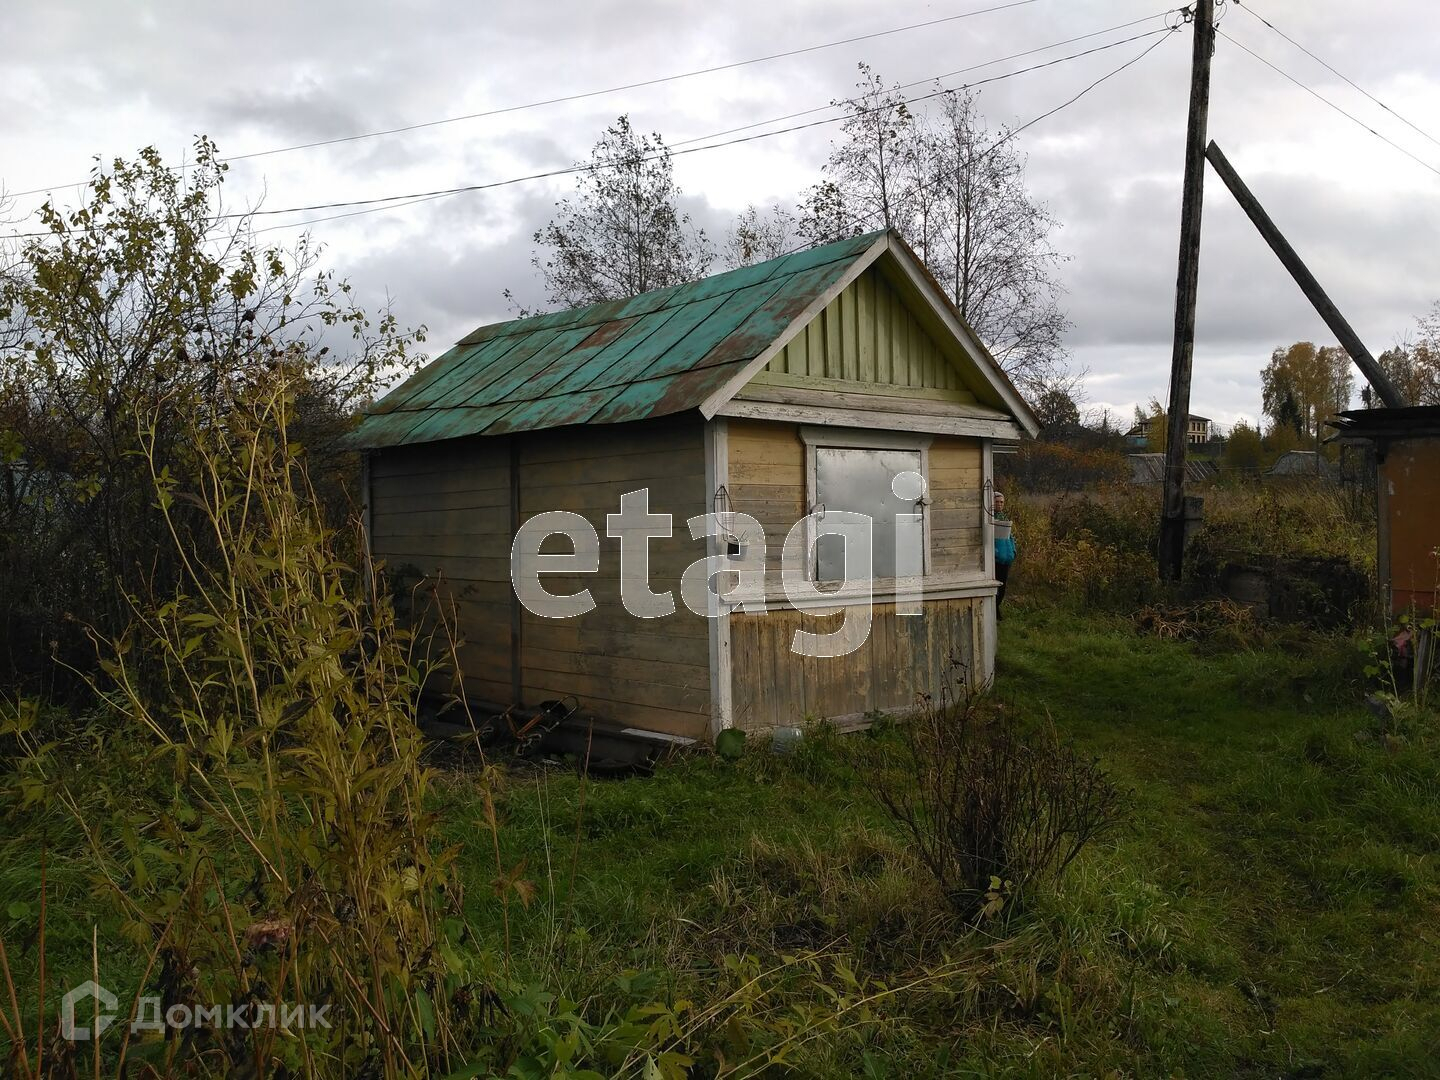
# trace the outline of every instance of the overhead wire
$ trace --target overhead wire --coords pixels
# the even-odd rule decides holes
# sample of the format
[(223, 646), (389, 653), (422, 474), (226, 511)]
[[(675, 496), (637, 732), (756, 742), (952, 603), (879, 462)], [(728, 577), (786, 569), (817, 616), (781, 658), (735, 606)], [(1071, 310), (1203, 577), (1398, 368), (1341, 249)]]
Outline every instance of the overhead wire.
[(1331, 64), (1280, 29), (1258, 12), (1247, 2), (1235, 0), (1236, 5), (1280, 37), (1299, 50), (1385, 111), (1437, 146), (1440, 146), (1440, 140), (1423, 129), (1340, 71)]
[[(292, 207), (231, 212), (217, 215), (211, 221), (255, 218), (337, 209), (348, 210), (365, 207), (375, 210), (388, 209), (443, 197), (516, 185), (521, 183), (598, 170), (607, 166), (590, 163), (554, 169), (505, 179), (432, 190), (351, 200), (343, 200)], [(949, 88), (943, 88), (901, 99), (901, 103), (910, 104), (1000, 81), (1099, 53), (1157, 35), (1169, 36), (1176, 28), (1167, 26), (1012, 71)], [(676, 157), (755, 141), (844, 121), (848, 118), (895, 106), (887, 104), (852, 111), (846, 114), (713, 142), (660, 151), (641, 157), (641, 161), (656, 160), (665, 156)], [(27, 233), (10, 233), (7, 238), (40, 238), (57, 235), (52, 229)], [(319, 221), (359, 215), (350, 213), (331, 218), (289, 223), (285, 227), (299, 227)]]
[[(630, 90), (650, 87), (843, 46), (950, 23), (978, 16), (1031, 5), (1040, 0), (1011, 0), (1005, 3), (812, 45), (599, 89), (575, 93), (434, 120), (418, 122), (344, 136), (340, 136), (227, 156), (217, 159), (222, 163), (237, 162), (292, 152), (371, 139), (603, 96)], [(45, 193), (58, 187), (76, 186), (85, 180), (39, 187), (7, 194), (15, 198)]]
[[(1132, 27), (1170, 14), (1177, 9), (1165, 9), (1145, 16), (1105, 28), (1047, 44), (926, 78), (896, 85), (892, 89), (897, 91), (911, 89), (1045, 51)], [(842, 107), (845, 103), (833, 100), (827, 104), (739, 126), (705, 137), (694, 138), (672, 143), (672, 147), (682, 146), (708, 138), (715, 138)]]
[[(1006, 135), (978, 155), (982, 158), (987, 156), (1031, 126), (1044, 120), (1073, 104), (1102, 83), (1140, 60), (1162, 42), (1166, 38), (1161, 38), (1130, 60), (1091, 83), (1074, 96), (1057, 106), (1035, 117), (1016, 128), (1008, 131)], [(388, 206), (365, 209), (316, 219), (312, 219), (299, 223), (291, 223), (275, 226), (270, 226), (255, 230), (256, 234), (280, 229), (285, 229), (371, 213), (381, 210), (401, 207), (445, 197), (446, 193), (426, 195), (409, 201)], [(922, 80), (915, 83), (905, 84), (899, 87), (921, 85), (934, 80)], [(786, 252), (786, 254), (792, 253), (800, 247)], [(944, 78), (949, 76), (940, 76), (936, 78)], [(1082, 37), (1095, 36), (1091, 34)], [(1026, 54), (1013, 54), (1017, 56)], [(1056, 43), (1066, 44), (1071, 42)]]
[(1440, 169), (1426, 161), (1378, 131), (1362, 120), (1263, 56), (1248, 47), (1223, 30), (1217, 29), (1216, 33), (1252, 57), (1313, 97), (1429, 171), (1440, 177)]
[[(1097, 78), (1067, 100), (1013, 129), (1008, 130), (1004, 135), (978, 154), (975, 159), (980, 160), (990, 155), (1024, 131), (1074, 104), (1105, 82), (1142, 60), (1178, 30), (1179, 26), (1171, 26), (1160, 32), (1164, 35), (1124, 63)], [(852, 232), (860, 230), (884, 212), (882, 207), (852, 221), (848, 227)], [(918, 190), (927, 191), (946, 182), (943, 177), (922, 186)], [(781, 254), (792, 254), (809, 246), (808, 242), (785, 251)]]

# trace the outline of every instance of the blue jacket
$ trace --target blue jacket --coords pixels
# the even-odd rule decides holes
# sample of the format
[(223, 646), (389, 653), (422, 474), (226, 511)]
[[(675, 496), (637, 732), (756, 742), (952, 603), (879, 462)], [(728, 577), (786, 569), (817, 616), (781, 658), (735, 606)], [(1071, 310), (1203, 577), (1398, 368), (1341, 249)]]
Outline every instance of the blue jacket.
[(994, 518), (995, 534), (995, 561), (999, 564), (1011, 564), (1017, 559), (1017, 548), (1013, 533), (1013, 526), (1011, 520), (1003, 514), (996, 514)]

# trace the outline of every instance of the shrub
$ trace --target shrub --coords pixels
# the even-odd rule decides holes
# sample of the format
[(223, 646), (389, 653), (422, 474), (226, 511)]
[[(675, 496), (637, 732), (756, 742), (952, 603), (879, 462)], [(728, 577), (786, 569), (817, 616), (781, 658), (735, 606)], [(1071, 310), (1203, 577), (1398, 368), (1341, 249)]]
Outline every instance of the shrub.
[(1220, 594), (1229, 566), (1261, 566), (1274, 580), (1277, 614), (1323, 626), (1352, 625), (1364, 616), (1373, 593), (1375, 549), (1373, 516), (1356, 512), (1342, 491), (1325, 485), (1247, 486), (1206, 486), (1203, 522), (1187, 544), (1183, 590), (1162, 588), (1155, 573), (1161, 495), (1156, 488), (1116, 484), (1078, 495), (1018, 497), (1010, 503), (1020, 555), (1012, 579), (1014, 596), (1039, 595), (1123, 611), (1156, 604), (1174, 605)]
[[(236, 388), (236, 406), (224, 414), (195, 417), (189, 436), (202, 468), (198, 490), (178, 490), (141, 432), (160, 513), (169, 526), (184, 573), (167, 594), (130, 596), (134, 621), (124, 637), (99, 641), (108, 683), (94, 685), (113, 711), (111, 739), (127, 746), (146, 767), (120, 782), (85, 776), (47, 792), (72, 814), (90, 841), (100, 890), (122, 915), (122, 933), (151, 957), (146, 978), (165, 1006), (265, 1009), (278, 1018), (284, 1005), (327, 1006), (334, 1024), (287, 1031), (257, 1022), (250, 1030), (187, 1029), (182, 1036), (128, 1047), (130, 1054), (158, 1053), (167, 1075), (403, 1076), (451, 1063), (460, 1048), (456, 1019), (473, 997), (452, 930), (451, 854), (441, 849), (426, 799), (432, 776), (421, 764), (415, 704), (428, 667), (420, 643), (398, 624), (387, 598), (372, 591), (374, 578), (337, 557), (335, 533), (323, 526), (286, 430), (292, 387), (282, 379)], [(191, 558), (181, 517), (209, 532), (218, 556), (213, 565)], [(25, 741), (27, 722), (18, 717), (11, 732)], [(21, 793), (31, 800), (42, 795), (33, 783)]]
[(876, 788), (881, 804), (902, 830), (948, 902), (965, 918), (993, 917), (1037, 883), (1058, 879), (1087, 843), (1119, 822), (1123, 796), (1094, 760), (1083, 760), (1072, 747), (1061, 745), (1053, 727), (1024, 731), (1011, 713), (971, 690), (962, 677), (956, 698), (943, 691), (938, 700), (928, 700), (905, 727), (900, 769), (885, 772)]
[(1099, 492), (1096, 498), (1061, 499), (1053, 505), (1050, 515), (1050, 535), (1062, 542), (1088, 537), (1101, 546), (1127, 557), (1152, 558), (1158, 547), (1159, 500), (1152, 491), (1141, 488), (1115, 486)]
[(997, 482), (1014, 485), (1027, 492), (1079, 491), (1124, 480), (1131, 471), (1124, 454), (1104, 448), (1082, 448), (1054, 442), (1025, 441), (1013, 455), (997, 455), (996, 460)]
[(1193, 575), (1203, 575), (1227, 561), (1265, 556), (1293, 559), (1342, 559), (1363, 572), (1373, 574), (1376, 549), (1373, 507), (1358, 511), (1340, 488), (1328, 484), (1305, 484), (1277, 486), (1231, 487), (1207, 491), (1203, 523), (1188, 545), (1187, 560)]
[(1011, 506), (1019, 554), (1015, 572), (1016, 594), (1036, 594), (1053, 599), (1076, 598), (1087, 605), (1124, 608), (1151, 601), (1158, 588), (1155, 569), (1159, 506), (1154, 492), (1115, 484), (1092, 495), (1065, 496), (1046, 502), (1033, 498), (1018, 498)]
[[(284, 371), (292, 389), (288, 435), (306, 447), (313, 490), (336, 524), (348, 516), (357, 456), (337, 446), (357, 407), (417, 360), (411, 349), (424, 335), (404, 333), (387, 312), (373, 318), (356, 305), (349, 285), (320, 267), (318, 247), (304, 238), (288, 249), (256, 242), (249, 217), (221, 212), (225, 165), (210, 140), (200, 138), (185, 169), (167, 167), (154, 148), (95, 169), (73, 211), (46, 201), (35, 217), (39, 236), (26, 239), (0, 271), (0, 596), (0, 674), (37, 692), (83, 694), (84, 687), (64, 677), (94, 659), (83, 629), (96, 626), (106, 638), (121, 634), (131, 614), (125, 597), (155, 584), (170, 590), (186, 573), (167, 530), (183, 522), (158, 515), (137, 418), (154, 418), (147, 440), (172, 477), (187, 491), (200, 485), (204, 463), (192, 455), (188, 419), (197, 413), (223, 415), (248, 374)], [(195, 558), (210, 538), (202, 529), (188, 544)]]

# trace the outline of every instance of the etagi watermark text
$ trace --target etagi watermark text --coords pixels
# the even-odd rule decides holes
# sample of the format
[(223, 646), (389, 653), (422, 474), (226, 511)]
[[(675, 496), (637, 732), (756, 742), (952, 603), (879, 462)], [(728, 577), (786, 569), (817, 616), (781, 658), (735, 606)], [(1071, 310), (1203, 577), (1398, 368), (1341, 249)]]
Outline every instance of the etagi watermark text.
[[(872, 517), (860, 512), (818, 509), (798, 520), (788, 531), (780, 553), (779, 578), (785, 600), (797, 607), (818, 607), (842, 597), (843, 625), (831, 633), (794, 632), (790, 650), (809, 657), (839, 657), (853, 652), (866, 642), (871, 626), (877, 528), (886, 530), (885, 543), (897, 614), (919, 615), (923, 598), (923, 536), (925, 481), (918, 472), (902, 472), (892, 479), (893, 495), (918, 507), (914, 513), (898, 513), (878, 526)], [(598, 529), (580, 513), (548, 510), (521, 524), (512, 544), (510, 568), (512, 586), (524, 609), (546, 619), (576, 618), (596, 609), (597, 603), (589, 587), (566, 593), (549, 591), (544, 576), (597, 574), (602, 567)], [(715, 538), (714, 553), (686, 565), (679, 581), (680, 602), (695, 615), (716, 618), (726, 611), (764, 611), (766, 602), (767, 557), (766, 529), (754, 516), (731, 512), (698, 514), (685, 521), (691, 540)], [(651, 512), (648, 487), (621, 495), (620, 511), (606, 516), (606, 536), (619, 541), (619, 587), (623, 608), (635, 618), (658, 619), (677, 613), (675, 590), (652, 589), (650, 540), (674, 537), (674, 523), (671, 514)], [(819, 582), (817, 553), (828, 540), (843, 553), (829, 560), (830, 566), (844, 569)], [(558, 535), (569, 541), (569, 553), (541, 553), (546, 541)]]
[[(184, 1030), (194, 1028), (222, 1030), (305, 1029), (330, 1028), (329, 1005), (298, 1005), (255, 1002), (224, 1006), (176, 1003), (165, 1007), (160, 996), (142, 996), (137, 999), (134, 1019), (128, 1024), (131, 1032)], [(117, 1021), (118, 997), (98, 983), (88, 980), (62, 997), (60, 1023), (61, 1037), (74, 1042), (96, 1040)]]

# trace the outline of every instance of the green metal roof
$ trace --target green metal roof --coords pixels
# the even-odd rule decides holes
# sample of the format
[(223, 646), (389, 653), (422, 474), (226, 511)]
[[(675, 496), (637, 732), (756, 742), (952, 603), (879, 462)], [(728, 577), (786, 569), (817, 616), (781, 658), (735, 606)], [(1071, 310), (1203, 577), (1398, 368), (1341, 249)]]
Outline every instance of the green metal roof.
[(582, 424), (619, 423), (694, 409), (740, 372), (834, 284), (884, 234), (871, 233), (677, 286), (625, 299), (481, 327), (388, 394), (371, 409), (351, 439), (353, 446), (372, 448)]

